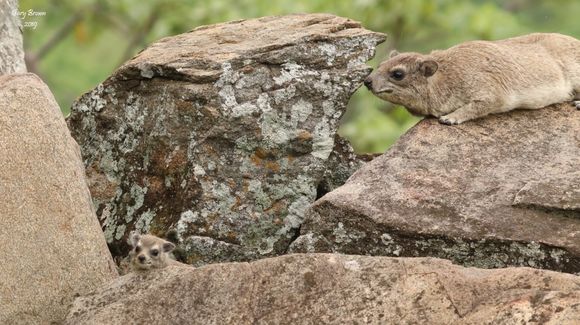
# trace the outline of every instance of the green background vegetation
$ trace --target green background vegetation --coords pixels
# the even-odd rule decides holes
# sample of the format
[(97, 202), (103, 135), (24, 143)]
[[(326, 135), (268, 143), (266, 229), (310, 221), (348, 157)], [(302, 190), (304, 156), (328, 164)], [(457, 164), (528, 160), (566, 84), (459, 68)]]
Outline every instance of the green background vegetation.
[[(54, 93), (64, 114), (68, 114), (71, 104), (77, 97), (93, 88), (108, 76), (121, 64), (152, 42), (160, 38), (189, 31), (197, 26), (238, 19), (303, 12), (327, 12), (360, 21), (366, 28), (388, 34), (388, 41), (379, 47), (375, 59), (368, 64), (375, 67), (393, 47), (400, 51), (428, 52), (433, 49), (445, 48), (466, 40), (479, 39), (499, 39), (532, 32), (557, 32), (580, 37), (580, 24), (578, 20), (580, 0), (509, 0), (505, 1), (415, 0), (363, 0), (343, 1), (321, 0), (206, 0), (20, 0), (20, 11), (46, 12), (46, 16), (26, 17), (24, 21), (37, 21), (37, 28), (24, 28), (24, 37), (28, 68), (42, 77)], [(358, 152), (382, 152), (418, 120), (400, 107), (395, 107), (378, 99), (362, 87), (352, 98), (344, 118), (340, 133), (349, 139)]]

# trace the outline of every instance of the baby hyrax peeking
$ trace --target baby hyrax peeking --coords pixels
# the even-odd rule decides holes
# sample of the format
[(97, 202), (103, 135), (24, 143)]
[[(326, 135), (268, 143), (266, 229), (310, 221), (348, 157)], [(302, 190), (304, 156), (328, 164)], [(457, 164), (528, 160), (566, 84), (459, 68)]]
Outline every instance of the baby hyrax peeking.
[(389, 59), (381, 63), (364, 82), (368, 89), (381, 99), (405, 106), (412, 114), (438, 117), (440, 122), (446, 124), (458, 124), (490, 114), (509, 111), (517, 108), (528, 109), (537, 109), (556, 103), (574, 100), (573, 104), (580, 110), (580, 41), (572, 37), (553, 33), (537, 33), (498, 41), (472, 41), (460, 44), (445, 50), (434, 51), (429, 54), (391, 52)]
[(130, 253), (130, 262), (131, 268), (135, 271), (143, 271), (153, 269), (159, 269), (164, 268), (169, 265), (185, 265), (170, 258), (169, 253), (175, 249), (175, 245), (170, 242), (152, 235), (142, 235), (135, 233), (131, 235), (130, 241), (133, 248)]

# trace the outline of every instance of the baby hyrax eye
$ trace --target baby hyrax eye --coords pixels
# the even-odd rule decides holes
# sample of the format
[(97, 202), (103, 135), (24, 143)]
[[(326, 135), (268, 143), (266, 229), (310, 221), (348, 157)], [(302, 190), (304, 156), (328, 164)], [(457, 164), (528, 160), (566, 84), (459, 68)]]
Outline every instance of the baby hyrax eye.
[(141, 250), (141, 246), (137, 246), (136, 248), (135, 246), (135, 251), (136, 253), (140, 253), (142, 249)]
[(405, 76), (405, 72), (403, 70), (397, 69), (390, 72), (390, 77), (395, 80), (398, 81), (403, 80)]
[(158, 256), (159, 252), (157, 249), (152, 249), (150, 253), (151, 253), (151, 255), (155, 257)]

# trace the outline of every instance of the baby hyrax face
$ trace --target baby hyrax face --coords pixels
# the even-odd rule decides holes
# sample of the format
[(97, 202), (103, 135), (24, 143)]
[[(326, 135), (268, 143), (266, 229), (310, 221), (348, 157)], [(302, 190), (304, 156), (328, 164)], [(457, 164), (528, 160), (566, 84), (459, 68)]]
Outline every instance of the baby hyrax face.
[(378, 97), (389, 102), (405, 106), (410, 112), (416, 115), (428, 115), (427, 108), (422, 98), (428, 88), (428, 78), (432, 77), (438, 70), (438, 65), (436, 61), (432, 60), (425, 56), (417, 53), (404, 53), (400, 54), (393, 50), (390, 54), (389, 59), (381, 63), (378, 68), (371, 73), (364, 82), (365, 86)]
[(163, 239), (150, 235), (145, 235), (133, 234), (131, 237), (131, 244), (133, 248), (130, 254), (131, 265), (134, 270), (143, 270), (158, 269), (166, 267), (170, 260), (168, 254), (175, 248), (174, 244)]

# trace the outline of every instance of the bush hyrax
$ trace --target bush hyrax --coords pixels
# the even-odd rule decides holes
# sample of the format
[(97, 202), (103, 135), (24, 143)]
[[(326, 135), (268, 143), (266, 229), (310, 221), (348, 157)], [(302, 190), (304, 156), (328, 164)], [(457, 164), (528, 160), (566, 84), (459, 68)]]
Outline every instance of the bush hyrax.
[(170, 242), (152, 235), (142, 235), (135, 233), (130, 236), (130, 241), (133, 248), (129, 254), (131, 268), (135, 271), (143, 271), (153, 269), (159, 269), (164, 268), (169, 265), (176, 265), (185, 266), (186, 264), (181, 263), (170, 258), (169, 253), (175, 249), (175, 245)]
[(446, 124), (458, 124), (490, 114), (509, 111), (517, 108), (528, 109), (537, 109), (556, 103), (574, 100), (573, 104), (580, 110), (580, 41), (572, 37), (553, 33), (537, 33), (498, 41), (472, 41), (460, 44), (445, 50), (434, 51), (429, 54), (391, 52), (389, 59), (383, 62), (365, 81), (365, 85), (377, 96), (387, 101), (405, 106), (412, 114), (438, 117), (440, 122)]

